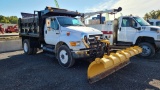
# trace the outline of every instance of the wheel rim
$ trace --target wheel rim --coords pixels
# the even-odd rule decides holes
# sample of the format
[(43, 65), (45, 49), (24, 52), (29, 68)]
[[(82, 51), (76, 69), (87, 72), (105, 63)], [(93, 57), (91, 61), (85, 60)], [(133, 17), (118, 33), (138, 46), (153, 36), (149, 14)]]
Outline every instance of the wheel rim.
[(142, 47), (142, 51), (141, 55), (143, 56), (147, 56), (150, 55), (151, 51), (151, 48), (147, 47), (149, 46), (144, 45), (142, 46), (140, 47)]
[(28, 50), (28, 48), (27, 43), (24, 43), (24, 51), (27, 52)]
[(66, 64), (68, 61), (68, 55), (66, 51), (65, 50), (61, 50), (59, 55), (60, 59), (60, 61), (64, 64)]

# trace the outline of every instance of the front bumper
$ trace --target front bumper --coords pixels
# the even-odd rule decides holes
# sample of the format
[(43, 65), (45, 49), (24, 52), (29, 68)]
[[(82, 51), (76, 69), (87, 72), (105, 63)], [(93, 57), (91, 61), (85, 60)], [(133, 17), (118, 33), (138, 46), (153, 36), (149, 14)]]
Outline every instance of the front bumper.
[(87, 55), (88, 50), (81, 50), (79, 51), (73, 51), (71, 52), (74, 59), (75, 57), (75, 59), (82, 58), (86, 58), (91, 56), (88, 54)]
[(160, 41), (155, 41), (155, 44), (157, 48), (160, 48)]
[(100, 34), (98, 35), (89, 35), (87, 40), (86, 41), (83, 37), (82, 39), (83, 45), (84, 43), (85, 48), (82, 48), (77, 51), (71, 51), (72, 53), (73, 58), (84, 58), (88, 57), (91, 58), (102, 57), (102, 55), (106, 52), (104, 51), (109, 51), (105, 48), (109, 45), (109, 41), (101, 38), (102, 35)]
[(89, 58), (102, 57), (102, 54), (103, 56), (105, 52), (108, 52), (108, 48), (107, 50), (105, 43), (103, 46), (102, 43), (100, 47), (99, 45), (93, 48), (94, 47), (79, 49), (81, 50), (73, 51), (74, 50), (71, 51), (72, 53), (73, 58), (77, 58), (75, 59), (80, 58)]

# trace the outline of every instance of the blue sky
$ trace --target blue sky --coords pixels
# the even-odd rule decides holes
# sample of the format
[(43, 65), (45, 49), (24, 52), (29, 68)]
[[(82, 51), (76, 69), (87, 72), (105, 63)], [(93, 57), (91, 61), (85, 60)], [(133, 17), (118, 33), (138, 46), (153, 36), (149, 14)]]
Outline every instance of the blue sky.
[[(80, 12), (89, 12), (101, 10), (114, 8), (118, 8), (120, 5), (123, 9), (121, 13), (123, 13), (123, 15), (131, 15), (129, 14), (137, 15), (143, 17), (143, 15), (147, 12), (151, 11), (152, 10), (156, 10), (160, 9), (159, 2), (159, 0), (57, 0), (59, 4), (60, 8), (63, 8), (71, 10), (77, 10)], [(20, 11), (21, 12), (26, 12), (31, 13), (35, 10), (42, 10), (47, 6), (55, 6), (54, 0), (0, 0), (1, 1), (0, 10), (0, 15), (9, 16), (15, 15), (16, 16), (21, 17)]]
[[(55, 5), (54, 0), (1, 0), (0, 11), (0, 15), (8, 16), (15, 15), (19, 17), (20, 17), (20, 12), (27, 12), (31, 13), (35, 10), (41, 10), (45, 8), (47, 6), (52, 6), (54, 7)], [(95, 7), (96, 7), (104, 2), (109, 1), (107, 0), (57, 0), (59, 4), (60, 8), (63, 8), (71, 10), (78, 10), (80, 12), (84, 12), (89, 11), (90, 8)], [(111, 1), (119, 1), (117, 0), (109, 0)], [(110, 4), (109, 7), (111, 6)], [(110, 2), (112, 3), (114, 2)]]

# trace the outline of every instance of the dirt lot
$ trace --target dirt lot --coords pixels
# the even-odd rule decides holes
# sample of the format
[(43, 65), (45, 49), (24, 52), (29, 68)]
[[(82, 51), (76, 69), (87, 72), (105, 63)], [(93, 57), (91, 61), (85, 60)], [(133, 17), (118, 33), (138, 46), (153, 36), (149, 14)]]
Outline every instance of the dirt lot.
[(131, 64), (130, 64), (122, 69), (111, 75), (100, 81), (93, 84), (88, 84), (86, 74), (89, 63), (84, 60), (80, 60), (76, 62), (76, 65), (72, 68), (68, 69), (62, 68), (54, 57), (40, 52), (36, 55), (30, 55), (32, 56), (25, 55), (24, 56), (23, 51), (14, 51), (16, 52), (1, 53), (0, 56), (0, 90), (159, 90), (160, 88), (160, 53), (158, 54), (153, 58), (149, 60), (136, 57), (131, 58)]

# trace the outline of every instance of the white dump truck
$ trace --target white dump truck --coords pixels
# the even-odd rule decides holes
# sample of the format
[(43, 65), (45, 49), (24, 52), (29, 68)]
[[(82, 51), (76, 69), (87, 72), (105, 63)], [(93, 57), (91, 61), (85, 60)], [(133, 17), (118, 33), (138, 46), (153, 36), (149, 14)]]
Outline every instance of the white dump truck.
[(141, 48), (139, 47), (132, 47), (122, 51), (118, 51), (117, 53), (111, 53), (110, 55), (108, 48), (109, 41), (105, 39), (102, 32), (96, 29), (90, 27), (86, 27), (79, 19), (75, 18), (76, 17), (83, 15), (79, 13), (74, 11), (69, 11), (69, 10), (50, 7), (46, 7), (45, 10), (37, 11), (36, 10), (32, 16), (32, 14), (22, 13), (23, 17), (19, 19), (20, 38), (21, 37), (22, 38), (22, 42), (24, 51), (24, 53), (29, 55), (31, 54), (35, 54), (37, 53), (37, 49), (43, 49), (43, 51), (51, 52), (51, 54), (54, 53), (59, 62), (60, 65), (66, 68), (68, 68), (74, 65), (76, 59), (81, 58), (85, 59), (90, 58), (94, 59), (93, 60), (93, 61), (89, 66), (87, 75), (90, 82), (92, 83), (101, 79), (119, 69), (129, 63), (129, 58), (137, 54), (141, 53)]
[[(142, 46), (143, 51), (142, 53), (138, 55), (138, 56), (146, 58), (149, 58), (155, 55), (155, 53), (159, 51), (160, 47), (160, 27), (151, 25), (142, 18), (137, 16), (120, 16), (118, 19), (106, 21), (106, 24), (99, 24), (89, 25), (87, 26), (92, 27), (99, 30), (103, 32), (104, 36), (110, 41), (110, 44), (112, 48), (121, 48), (122, 46), (126, 46), (139, 45), (141, 48)], [(118, 12), (122, 10), (122, 8), (117, 8), (119, 9), (107, 10), (94, 12), (86, 13), (85, 17), (86, 16), (89, 15), (93, 15), (98, 14), (102, 15), (102, 13), (110, 13), (115, 14), (115, 12)]]

